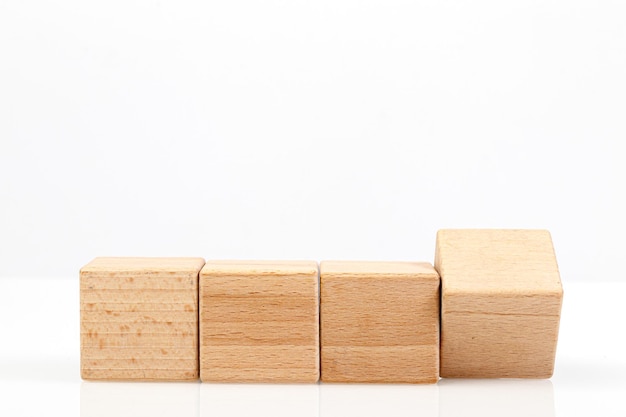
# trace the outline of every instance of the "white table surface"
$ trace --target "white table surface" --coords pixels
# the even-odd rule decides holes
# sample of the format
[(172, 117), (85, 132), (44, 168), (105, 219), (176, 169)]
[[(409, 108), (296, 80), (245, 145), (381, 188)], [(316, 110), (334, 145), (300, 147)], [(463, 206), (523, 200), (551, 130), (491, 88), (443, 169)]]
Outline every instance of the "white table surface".
[(626, 316), (626, 283), (566, 283), (555, 374), (551, 380), (461, 380), (441, 379), (437, 385), (351, 385), (331, 384), (285, 385), (173, 383), (101, 383), (81, 381), (79, 374), (79, 306), (78, 281), (70, 279), (0, 279), (0, 416), (151, 416), (304, 416), (424, 416), (547, 416), (626, 415), (626, 343), (624, 320)]

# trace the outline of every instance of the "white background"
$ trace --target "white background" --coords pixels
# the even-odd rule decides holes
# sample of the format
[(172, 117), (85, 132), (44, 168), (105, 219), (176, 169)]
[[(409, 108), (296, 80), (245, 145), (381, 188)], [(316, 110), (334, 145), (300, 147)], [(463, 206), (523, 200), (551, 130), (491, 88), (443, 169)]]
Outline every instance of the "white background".
[[(318, 417), (345, 415), (501, 416), (624, 415), (625, 379), (623, 237), (625, 233), (626, 45), (626, 2), (615, 0), (430, 0), (106, 1), (0, 1), (0, 415), (126, 416), (307, 415)], [(79, 381), (78, 269), (95, 256), (198, 256), (209, 258), (433, 260), (436, 229), (450, 227), (547, 228), (552, 232), (565, 289), (562, 323), (554, 378), (546, 381), (479, 381), (445, 380), (434, 386), (268, 386), (189, 384), (94, 384)]]
[(626, 99), (626, 3), (617, 0), (409, 1), (392, 0), (146, 1), (0, 1), (0, 277), (47, 276), (77, 278), (77, 269), (97, 255), (194, 256), (213, 258), (433, 260), (436, 229), (452, 227), (548, 228), (552, 233), (564, 281), (624, 280), (620, 260), (624, 251)]

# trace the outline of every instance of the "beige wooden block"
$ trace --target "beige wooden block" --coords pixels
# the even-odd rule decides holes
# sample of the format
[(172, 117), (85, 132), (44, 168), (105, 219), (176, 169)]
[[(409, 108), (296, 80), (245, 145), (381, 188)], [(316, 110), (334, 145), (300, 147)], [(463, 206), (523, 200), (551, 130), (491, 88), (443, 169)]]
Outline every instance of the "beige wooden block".
[(96, 258), (80, 270), (81, 346), (81, 375), (83, 379), (116, 380), (193, 380), (199, 377), (198, 352), (198, 275), (205, 261), (200, 258)]
[(319, 305), (318, 266), (316, 262), (300, 261), (209, 261), (200, 273), (200, 376), (202, 381), (227, 382), (316, 382), (319, 378)]
[(442, 292), (441, 377), (493, 378), (549, 378), (553, 373), (562, 299), (562, 287), (550, 233), (544, 230), (440, 230), (437, 235), (435, 265), (442, 278)]
[(439, 379), (439, 277), (432, 265), (427, 263), (326, 261), (321, 263), (320, 270), (321, 304), (321, 380), (325, 382), (434, 383)]

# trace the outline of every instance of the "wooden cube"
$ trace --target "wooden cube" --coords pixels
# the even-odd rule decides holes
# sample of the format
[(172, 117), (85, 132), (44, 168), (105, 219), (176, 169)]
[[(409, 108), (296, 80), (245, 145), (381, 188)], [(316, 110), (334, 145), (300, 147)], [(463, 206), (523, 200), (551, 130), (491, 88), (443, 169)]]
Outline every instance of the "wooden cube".
[(200, 275), (200, 375), (202, 381), (227, 382), (316, 382), (319, 378), (319, 274), (317, 262), (304, 261), (211, 261), (206, 264)]
[(345, 262), (327, 261), (320, 264), (321, 306), (321, 381), (328, 382), (433, 383), (439, 379), (439, 276), (431, 264), (425, 263), (391, 262)]
[(81, 346), (81, 375), (83, 379), (116, 380), (193, 380), (198, 378), (198, 275), (205, 261), (200, 258), (97, 258), (80, 270)]
[(562, 287), (550, 233), (544, 230), (440, 230), (437, 235), (435, 265), (442, 278), (442, 302), (441, 377), (496, 378), (549, 378), (553, 373), (562, 299)]

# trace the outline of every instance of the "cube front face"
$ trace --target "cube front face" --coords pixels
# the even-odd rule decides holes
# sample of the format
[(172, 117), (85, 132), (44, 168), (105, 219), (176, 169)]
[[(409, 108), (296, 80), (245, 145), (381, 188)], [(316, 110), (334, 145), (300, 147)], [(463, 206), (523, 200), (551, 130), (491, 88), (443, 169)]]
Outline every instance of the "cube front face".
[(317, 382), (319, 378), (319, 270), (316, 262), (300, 261), (211, 261), (206, 264), (200, 275), (200, 376), (202, 381), (225, 382)]
[(442, 278), (441, 347), (441, 376), (471, 378), (549, 378), (553, 372), (561, 309), (562, 289), (555, 256), (549, 232), (540, 230), (442, 230), (437, 235), (436, 266)]
[(104, 380), (194, 380), (198, 378), (198, 274), (205, 262), (200, 258), (97, 258), (80, 270), (81, 342), (81, 375), (83, 379)]
[(320, 270), (321, 304), (321, 380), (325, 382), (436, 383), (439, 375), (439, 277), (432, 265), (424, 263), (380, 262), (322, 262)]

